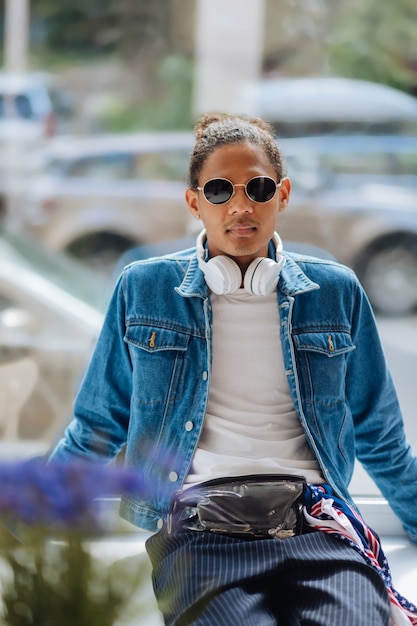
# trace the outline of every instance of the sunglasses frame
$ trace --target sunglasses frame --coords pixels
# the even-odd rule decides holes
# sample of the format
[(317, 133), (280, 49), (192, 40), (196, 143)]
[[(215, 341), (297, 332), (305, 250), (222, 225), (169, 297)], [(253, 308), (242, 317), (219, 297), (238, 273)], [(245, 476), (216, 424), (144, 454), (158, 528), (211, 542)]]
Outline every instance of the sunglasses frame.
[[(236, 192), (235, 189), (237, 187), (244, 187), (245, 193), (249, 200), (258, 204), (264, 204), (268, 202), (274, 198), (277, 190), (282, 184), (282, 180), (277, 182), (269, 176), (255, 176), (247, 181), (246, 183), (233, 184), (229, 179), (220, 177), (210, 179), (204, 183), (203, 187), (197, 186), (195, 190), (202, 191), (205, 199), (209, 204), (216, 205), (221, 205), (225, 204), (231, 200), (234, 196)], [(250, 183), (257, 179), (267, 179), (271, 181), (276, 185), (275, 190), (273, 195), (269, 199), (262, 201), (258, 201), (250, 197), (248, 193), (247, 187)], [(230, 184), (232, 188), (232, 192), (229, 198), (222, 202), (213, 202), (208, 199), (204, 190), (207, 184), (214, 181), (225, 181)]]

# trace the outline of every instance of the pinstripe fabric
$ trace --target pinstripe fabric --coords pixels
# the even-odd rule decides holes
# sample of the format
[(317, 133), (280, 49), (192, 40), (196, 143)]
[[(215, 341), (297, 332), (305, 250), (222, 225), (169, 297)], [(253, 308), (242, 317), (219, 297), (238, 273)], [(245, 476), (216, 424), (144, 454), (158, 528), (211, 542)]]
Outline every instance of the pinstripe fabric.
[(390, 605), (387, 592), (381, 577), (350, 547), (329, 534), (314, 532), (284, 540), (258, 540), (248, 541), (207, 533), (188, 531), (170, 537), (162, 530), (147, 541), (147, 549), (153, 565), (153, 581), (156, 598), (167, 625), (174, 626), (299, 626), (389, 626)]

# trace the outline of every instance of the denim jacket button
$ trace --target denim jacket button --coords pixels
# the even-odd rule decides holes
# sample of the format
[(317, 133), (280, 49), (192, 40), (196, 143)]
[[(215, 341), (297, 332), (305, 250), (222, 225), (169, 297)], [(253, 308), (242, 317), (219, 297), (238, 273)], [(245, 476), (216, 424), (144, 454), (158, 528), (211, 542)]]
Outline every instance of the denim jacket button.
[(208, 372), (206, 371), (204, 371), (202, 375), (203, 380), (206, 381), (208, 378)]
[(187, 431), (191, 431), (194, 427), (194, 425), (192, 421), (187, 421), (185, 424), (185, 430)]
[(157, 527), (159, 530), (163, 528), (164, 523), (162, 519), (158, 519), (157, 523)]
[(171, 471), (169, 474), (169, 480), (172, 482), (176, 482), (178, 479), (178, 475), (175, 471)]

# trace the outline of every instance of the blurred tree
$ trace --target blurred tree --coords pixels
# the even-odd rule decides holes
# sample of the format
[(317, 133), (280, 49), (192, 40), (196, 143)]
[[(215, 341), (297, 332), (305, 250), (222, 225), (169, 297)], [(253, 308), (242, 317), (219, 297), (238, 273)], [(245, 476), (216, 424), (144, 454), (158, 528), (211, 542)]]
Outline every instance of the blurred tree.
[(32, 31), (32, 50), (35, 54), (46, 55), (51, 63), (51, 55), (59, 56), (61, 63), (66, 59), (72, 64), (75, 60), (88, 63), (96, 59), (118, 58), (128, 71), (132, 71), (139, 87), (139, 96), (147, 98), (162, 95), (164, 88), (158, 75), (161, 65), (166, 57), (172, 53), (171, 21), (170, 16), (171, 0), (160, 0), (153, 2), (146, 0), (63, 0), (32, 0), (31, 9)]
[(137, 61), (138, 57), (148, 61), (152, 58), (164, 56), (170, 45), (170, 0), (160, 0), (154, 3), (147, 0), (77, 0), (62, 0), (58, 3), (54, 0), (32, 0), (31, 11), (33, 24), (42, 24), (41, 29), (36, 29), (38, 44), (48, 48), (57, 53), (69, 55), (91, 53), (101, 55), (108, 53), (119, 53), (126, 62)]
[(365, 79), (383, 83), (411, 92), (417, 92), (417, 4), (415, 0), (359, 0), (361, 1), (346, 3), (338, 21), (328, 38), (329, 67), (333, 74)]
[(161, 130), (174, 129), (191, 129), (193, 121), (191, 107), (192, 79), (192, 62), (182, 55), (167, 55), (158, 69), (156, 77), (159, 81), (161, 96), (143, 100), (140, 104), (128, 100), (125, 95), (115, 94), (106, 102), (97, 116), (96, 123), (100, 129), (113, 132), (123, 132), (131, 130), (150, 129)]
[(141, 82), (144, 87), (143, 91), (149, 96), (158, 96), (161, 92), (161, 85), (158, 75), (158, 70), (165, 57), (172, 51), (170, 9), (171, 0), (158, 0), (158, 2), (151, 2), (147, 0), (116, 0), (119, 22), (119, 37), (117, 48), (123, 62), (133, 70), (137, 80)]
[(89, 53), (101, 54), (115, 51), (117, 43), (118, 33), (114, 26), (118, 22), (117, 3), (113, 0), (65, 0), (58, 3), (54, 0), (31, 0), (32, 35), (35, 32), (35, 49), (44, 47), (52, 53), (63, 55), (67, 54), (72, 57)]
[[(54, 65), (73, 67), (113, 67), (113, 76), (115, 64), (120, 66), (119, 81), (110, 86), (111, 79), (100, 83), (98, 98), (103, 104), (99, 103), (101, 123), (106, 119), (109, 126), (118, 129), (128, 129), (144, 123), (154, 124), (163, 114), (164, 124), (185, 125), (189, 124), (192, 70), (190, 61), (176, 51), (172, 31), (172, 16), (177, 4), (171, 0), (160, 0), (153, 2), (145, 0), (55, 0), (31, 0), (31, 38), (33, 58), (50, 67)], [(128, 83), (121, 83), (129, 75)], [(97, 75), (95, 85), (100, 81)]]
[(119, 48), (124, 58), (128, 61), (151, 48), (159, 54), (164, 54), (171, 47), (170, 14), (171, 0), (160, 0), (154, 3), (147, 0), (117, 0), (116, 4), (118, 8), (120, 21), (120, 37)]

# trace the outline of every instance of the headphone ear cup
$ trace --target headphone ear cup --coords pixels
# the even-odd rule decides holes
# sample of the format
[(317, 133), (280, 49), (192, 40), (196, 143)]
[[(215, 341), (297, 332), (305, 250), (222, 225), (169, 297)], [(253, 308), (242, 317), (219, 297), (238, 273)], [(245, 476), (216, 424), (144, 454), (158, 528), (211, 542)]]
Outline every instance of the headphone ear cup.
[[(242, 285), (242, 274), (238, 265), (230, 257), (219, 255), (205, 262), (204, 242), (206, 238), (206, 232), (204, 228), (197, 237), (196, 246), (198, 265), (205, 277), (205, 281), (210, 289), (218, 295), (227, 294), (236, 291)], [(278, 282), (281, 269), (285, 263), (285, 258), (281, 253), (283, 246), (278, 234), (274, 233), (273, 239), (276, 250), (276, 262), (269, 258), (259, 257), (252, 261), (245, 273), (243, 285), (246, 291), (255, 295), (266, 295), (273, 292)]]
[(235, 291), (241, 286), (242, 276), (239, 266), (230, 258), (226, 256), (216, 256), (208, 261), (199, 263), (200, 268), (204, 273), (206, 282), (210, 289), (216, 294), (221, 295), (230, 293)]
[(281, 269), (285, 261), (284, 257), (281, 257), (275, 261), (269, 258), (259, 257), (252, 261), (245, 272), (244, 281), (244, 288), (250, 293), (257, 295), (264, 296), (272, 293), (277, 286)]

